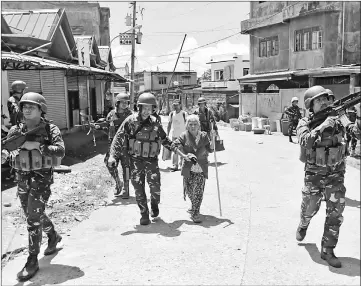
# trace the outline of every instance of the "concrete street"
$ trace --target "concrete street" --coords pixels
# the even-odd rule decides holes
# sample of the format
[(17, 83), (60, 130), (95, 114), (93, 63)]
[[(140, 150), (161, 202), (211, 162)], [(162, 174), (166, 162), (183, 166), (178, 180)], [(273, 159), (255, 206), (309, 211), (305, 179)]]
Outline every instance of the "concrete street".
[(93, 212), (90, 218), (81, 223), (62, 239), (62, 248), (58, 253), (48, 257), (40, 256), (40, 272), (29, 282), (17, 284), (16, 275), (26, 261), (26, 256), (22, 255), (9, 262), (2, 272), (2, 285), (46, 285), (50, 284), (73, 285), (251, 285), (360, 285), (360, 171), (349, 166), (346, 175), (347, 201), (338, 245), (335, 252), (344, 265), (339, 269), (331, 268), (320, 257), (320, 245), (325, 217), (325, 203), (323, 202), (319, 212), (312, 221), (305, 239), (301, 244), (296, 241), (295, 234), (298, 223), (303, 182), (303, 164), (298, 160), (299, 146), (288, 142), (288, 138), (279, 133), (271, 135), (255, 135), (251, 132), (235, 131), (228, 127), (220, 127), (220, 135), (225, 143), (226, 151), (217, 153), (222, 209), (222, 217), (219, 212), (216, 177), (213, 153), (209, 158), (211, 165), (201, 210), (204, 220), (202, 224), (194, 224), (186, 212), (191, 202), (183, 200), (182, 178), (179, 172), (169, 172), (171, 161), (160, 161), (162, 181), (162, 201), (160, 207), (160, 216), (148, 226), (139, 226), (139, 211), (135, 201), (133, 188), (130, 200), (113, 199), (110, 191), (110, 204)]

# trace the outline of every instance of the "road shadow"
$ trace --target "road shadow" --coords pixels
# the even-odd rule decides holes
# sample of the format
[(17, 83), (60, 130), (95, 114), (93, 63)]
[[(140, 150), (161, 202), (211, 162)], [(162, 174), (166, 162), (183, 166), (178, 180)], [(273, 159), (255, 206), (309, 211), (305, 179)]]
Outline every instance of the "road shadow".
[(361, 206), (361, 202), (357, 200), (355, 200), (345, 197), (345, 204), (346, 206), (360, 208)]
[[(228, 164), (228, 163), (217, 162), (217, 167), (218, 167)], [(214, 163), (209, 163), (210, 168), (211, 167), (215, 167), (215, 163), (213, 162)]]
[(166, 167), (168, 168), (159, 168), (160, 171), (165, 172), (171, 172), (172, 171), (170, 167)]
[[(59, 264), (51, 264), (51, 260), (58, 254), (61, 249), (61, 247), (55, 254), (47, 256), (42, 257), (39, 261), (39, 271), (34, 277), (29, 280), (25, 282), (19, 282), (13, 286), (22, 286), (26, 283), (27, 286), (38, 286), (56, 284), (61, 284), (69, 280), (76, 279), (84, 276), (84, 272), (78, 267)], [(31, 284), (28, 284), (30, 280)]]
[(326, 266), (328, 266), (330, 271), (337, 274), (349, 276), (351, 277), (360, 276), (360, 260), (356, 258), (348, 257), (338, 257), (342, 264), (342, 268), (336, 268), (329, 266), (327, 262), (320, 258), (320, 252), (315, 243), (299, 243), (298, 245), (300, 246), (304, 246), (305, 248), (308, 252), (312, 260), (317, 263)]
[(178, 220), (171, 223), (167, 223), (159, 217), (152, 220), (154, 222), (149, 225), (145, 226), (139, 225), (135, 226), (134, 230), (124, 232), (120, 235), (125, 236), (138, 233), (149, 234), (156, 234), (161, 235), (167, 237), (174, 237), (178, 236), (182, 233), (179, 229), (183, 224), (190, 225), (195, 225), (201, 227), (208, 228), (216, 226), (225, 222), (229, 223), (224, 228), (234, 224), (231, 220), (218, 218), (210, 215), (201, 215), (202, 219), (202, 223), (195, 223), (190, 220)]
[(120, 197), (114, 197), (109, 204), (106, 205), (106, 207), (113, 206), (125, 205), (129, 205), (136, 204), (136, 201), (135, 197), (131, 196), (130, 195), (128, 199), (123, 199)]

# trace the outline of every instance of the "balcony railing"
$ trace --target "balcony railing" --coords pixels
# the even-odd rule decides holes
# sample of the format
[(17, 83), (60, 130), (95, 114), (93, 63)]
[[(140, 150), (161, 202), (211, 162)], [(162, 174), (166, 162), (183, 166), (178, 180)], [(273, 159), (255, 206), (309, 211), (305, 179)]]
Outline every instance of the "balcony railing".
[(313, 1), (311, 2), (303, 2), (295, 4), (291, 4), (283, 9), (283, 21), (287, 21), (293, 18), (295, 18), (305, 16), (310, 14), (314, 14), (327, 12), (331, 12), (340, 11), (342, 7), (342, 2), (324, 2)]
[(239, 86), (239, 82), (236, 80), (232, 81), (205, 81), (201, 82), (201, 88), (204, 89), (224, 89), (235, 90), (239, 90), (240, 84)]

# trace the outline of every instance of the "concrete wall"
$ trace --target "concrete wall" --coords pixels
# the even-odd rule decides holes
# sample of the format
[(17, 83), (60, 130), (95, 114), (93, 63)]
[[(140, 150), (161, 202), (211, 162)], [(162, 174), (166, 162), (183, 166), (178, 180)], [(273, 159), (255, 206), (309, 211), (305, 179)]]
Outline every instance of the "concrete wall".
[[(5, 119), (4, 120), (4, 124), (7, 125), (9, 124), (9, 118), (10, 118), (7, 106), (7, 101), (10, 96), (10, 94), (9, 89), (10, 89), (8, 81), (8, 76), (7, 71), (1, 71), (1, 98), (2, 110), (2, 114), (4, 114), (8, 117)], [(2, 121), (3, 123), (3, 118)]]
[[(237, 79), (241, 78), (243, 75), (243, 69), (246, 68), (250, 68), (250, 56), (248, 55), (237, 55), (239, 56), (235, 59), (234, 68), (234, 78)], [(244, 62), (245, 61), (247, 62)]]
[(263, 3), (259, 3), (259, 1), (250, 2), (250, 18), (258, 18), (272, 15), (283, 11), (281, 10), (286, 6), (288, 2), (286, 1), (266, 1)]
[(257, 97), (256, 93), (242, 93), (240, 97), (241, 98), (240, 103), (240, 114), (241, 114), (245, 115), (249, 113), (250, 114), (253, 116), (256, 116), (257, 104)]
[[(166, 73), (161, 73), (153, 72), (152, 75), (152, 85), (151, 89), (153, 90), (157, 90), (166, 89), (169, 84), (170, 79), (171, 81), (172, 72)], [(174, 81), (178, 81), (179, 83), (179, 87), (182, 87), (182, 81), (185, 79), (181, 76), (186, 76), (190, 74), (186, 72), (182, 73), (180, 73), (174, 74), (170, 87), (173, 87), (173, 83)], [(190, 81), (188, 85), (196, 85), (197, 83), (197, 75), (195, 72), (191, 72), (190, 75), (191, 76)], [(159, 84), (159, 77), (163, 77), (163, 76), (167, 78), (166, 83), (167, 84)]]
[[(235, 66), (234, 65), (235, 61), (233, 59), (228, 61), (216, 62), (211, 64), (211, 81), (216, 81), (215, 76), (215, 71), (218, 70), (224, 70), (225, 67), (231, 65)], [(234, 73), (232, 76), (231, 74), (231, 79), (235, 78), (234, 77)]]
[(345, 22), (344, 45), (343, 64), (351, 64), (360, 63), (361, 59), (360, 52), (361, 54), (360, 45), (360, 2), (358, 1), (356, 2), (346, 1), (344, 2), (345, 8)]
[[(251, 63), (250, 68), (250, 73), (254, 74), (266, 72), (273, 72), (277, 71), (288, 70), (289, 66), (289, 30), (287, 24), (280, 24), (276, 25), (273, 25), (271, 30), (267, 27), (258, 29), (251, 32), (252, 36), (250, 38), (250, 59)], [(275, 56), (265, 57), (259, 57), (259, 42), (260, 38), (272, 37), (273, 36), (278, 36), (279, 42), (279, 54)]]

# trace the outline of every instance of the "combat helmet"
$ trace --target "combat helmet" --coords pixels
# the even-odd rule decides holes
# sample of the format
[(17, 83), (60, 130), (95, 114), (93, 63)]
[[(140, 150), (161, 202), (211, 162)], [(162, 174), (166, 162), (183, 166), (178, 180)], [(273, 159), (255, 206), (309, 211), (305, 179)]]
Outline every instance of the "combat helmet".
[(323, 95), (329, 95), (327, 91), (324, 87), (316, 85), (306, 90), (305, 94), (304, 95), (304, 100), (305, 108), (311, 110), (309, 111), (313, 112), (312, 104), (314, 99), (315, 99)]
[(23, 90), (26, 88), (26, 83), (23, 81), (18, 80), (14, 81), (11, 85), (11, 89), (14, 90), (18, 87)]
[(199, 97), (198, 101), (198, 105), (202, 103), (205, 103), (206, 105), (206, 99), (203, 97)]
[(298, 101), (297, 102), (299, 101), (297, 97), (293, 97), (291, 100), (291, 104), (293, 104), (294, 101)]
[(137, 104), (140, 105), (150, 105), (157, 106), (157, 104), (155, 96), (151, 93), (146, 92), (148, 93), (143, 93), (139, 96)]
[(128, 101), (129, 103), (130, 99), (130, 98), (128, 94), (124, 93), (121, 93), (116, 96), (116, 100), (115, 100), (116, 102), (123, 101)]
[(334, 101), (335, 99), (335, 97), (333, 92), (331, 91), (333, 90), (327, 89), (326, 90), (329, 95), (329, 96), (333, 98)]
[(28, 92), (23, 95), (19, 103), (20, 108), (22, 111), (22, 105), (25, 103), (33, 103), (38, 105), (39, 107), (40, 105), (41, 110), (43, 113), (47, 113), (47, 106), (46, 101), (44, 97), (38, 93), (32, 92)]

